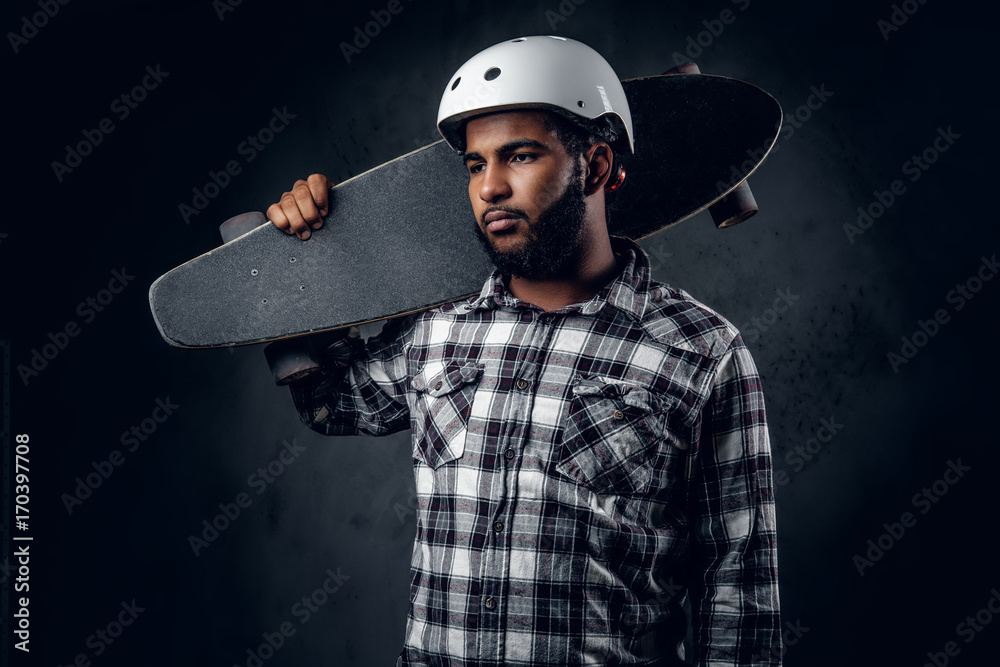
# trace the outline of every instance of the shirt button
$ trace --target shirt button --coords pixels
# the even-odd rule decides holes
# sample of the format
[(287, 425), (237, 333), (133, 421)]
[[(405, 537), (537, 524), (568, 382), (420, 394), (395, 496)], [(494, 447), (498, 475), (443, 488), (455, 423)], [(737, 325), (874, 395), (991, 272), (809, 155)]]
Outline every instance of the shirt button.
[(521, 378), (516, 381), (515, 385), (519, 390), (523, 390), (527, 388), (528, 387), (528, 383), (525, 379)]
[(488, 609), (493, 609), (496, 605), (496, 604), (495, 600), (491, 597), (487, 597), (485, 601), (484, 602), (485, 607)]
[(434, 389), (435, 391), (440, 390), (443, 385), (442, 381), (438, 381), (434, 386)]
[(504, 457), (508, 460), (510, 460), (514, 458), (515, 454), (514, 450), (510, 448), (508, 448), (504, 453)]
[(613, 414), (614, 419), (618, 420), (622, 420), (624, 418), (624, 414), (623, 411), (619, 410), (615, 410)]
[(500, 532), (503, 530), (504, 526), (503, 522), (499, 520), (498, 520), (493, 523), (493, 527), (496, 532)]

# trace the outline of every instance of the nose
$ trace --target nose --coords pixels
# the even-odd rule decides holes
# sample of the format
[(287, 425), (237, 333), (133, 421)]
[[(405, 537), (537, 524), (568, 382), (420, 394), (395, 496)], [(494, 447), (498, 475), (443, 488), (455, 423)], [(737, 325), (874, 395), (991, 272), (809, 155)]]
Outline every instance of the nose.
[(512, 193), (510, 184), (506, 177), (505, 171), (501, 165), (493, 164), (487, 164), (484, 169), (483, 176), (480, 182), (479, 192), (479, 196), (482, 201), (489, 203), (495, 203), (511, 196)]

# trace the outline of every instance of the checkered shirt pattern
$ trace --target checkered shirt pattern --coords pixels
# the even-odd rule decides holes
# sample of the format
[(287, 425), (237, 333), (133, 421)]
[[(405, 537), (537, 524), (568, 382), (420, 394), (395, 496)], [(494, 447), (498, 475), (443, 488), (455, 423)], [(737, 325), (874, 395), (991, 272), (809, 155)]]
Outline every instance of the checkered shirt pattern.
[(591, 300), (547, 313), (514, 297), (494, 271), (478, 296), (390, 322), (366, 343), (354, 339), (354, 361), (291, 387), (302, 420), (320, 433), (382, 435), (410, 428), (417, 499), (417, 524), (405, 644), (397, 665), (487, 666), (600, 664), (681, 665), (687, 622), (682, 606), (686, 594), (691, 604), (694, 654), (686, 658), (697, 665), (780, 665), (780, 648), (774, 503), (770, 451), (761, 384), (753, 360), (734, 326), (680, 289), (651, 281), (647, 256), (629, 239), (611, 239), (625, 269)]

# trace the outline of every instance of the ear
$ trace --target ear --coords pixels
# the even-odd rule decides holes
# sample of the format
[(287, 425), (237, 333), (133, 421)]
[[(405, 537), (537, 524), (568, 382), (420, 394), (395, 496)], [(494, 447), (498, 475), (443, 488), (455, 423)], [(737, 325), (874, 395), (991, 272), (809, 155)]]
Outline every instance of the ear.
[(587, 171), (585, 181), (585, 195), (590, 195), (603, 190), (611, 175), (614, 158), (612, 150), (606, 142), (597, 142), (584, 154), (587, 164)]

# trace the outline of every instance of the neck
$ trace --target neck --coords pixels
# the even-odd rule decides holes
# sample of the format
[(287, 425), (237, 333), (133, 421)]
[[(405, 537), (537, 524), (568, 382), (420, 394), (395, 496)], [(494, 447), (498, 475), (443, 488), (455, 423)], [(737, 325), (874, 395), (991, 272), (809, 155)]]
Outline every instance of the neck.
[(605, 225), (600, 224), (601, 233), (591, 234), (591, 238), (584, 244), (581, 256), (566, 275), (544, 280), (532, 280), (517, 276), (512, 276), (509, 281), (509, 289), (514, 296), (521, 300), (539, 307), (546, 311), (552, 311), (590, 299), (614, 278), (619, 269)]

